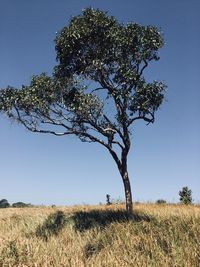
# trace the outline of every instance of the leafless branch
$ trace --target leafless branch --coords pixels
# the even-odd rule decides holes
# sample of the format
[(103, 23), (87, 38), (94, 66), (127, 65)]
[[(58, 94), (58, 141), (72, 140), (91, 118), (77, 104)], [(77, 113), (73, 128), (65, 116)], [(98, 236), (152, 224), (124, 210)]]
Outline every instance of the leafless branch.
[(139, 75), (139, 77), (141, 77), (145, 68), (148, 66), (148, 63), (145, 59), (144, 62), (145, 63), (143, 67), (141, 69)]
[(149, 112), (148, 112), (151, 116), (151, 118), (146, 117), (145, 115), (143, 116), (139, 116), (135, 117), (130, 120), (129, 119), (128, 128), (134, 121), (139, 120), (143, 120), (147, 122), (147, 125), (154, 122), (154, 114)]

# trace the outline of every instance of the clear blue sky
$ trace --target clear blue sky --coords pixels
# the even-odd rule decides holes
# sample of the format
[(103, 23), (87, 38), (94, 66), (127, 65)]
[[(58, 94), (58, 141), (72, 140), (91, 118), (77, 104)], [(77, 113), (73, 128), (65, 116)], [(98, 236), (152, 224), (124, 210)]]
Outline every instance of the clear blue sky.
[[(142, 123), (137, 124), (132, 137), (132, 148), (129, 158), (129, 169), (131, 180), (133, 197), (135, 201), (154, 201), (161, 198), (171, 201), (178, 201), (178, 191), (186, 184), (193, 192), (193, 198), (200, 203), (200, 109), (199, 70), (200, 55), (199, 51), (200, 43), (200, 23), (199, 16), (200, 0), (171, 0), (167, 1), (153, 0), (126, 0), (122, 1), (106, 0), (97, 1), (83, 0), (41, 0), (28, 1), (24, 0), (0, 0), (0, 89), (9, 85), (18, 87), (29, 82), (32, 75), (44, 72), (50, 74), (55, 64), (55, 56), (54, 43), (55, 33), (68, 23), (71, 16), (78, 15), (83, 8), (90, 6), (104, 10), (118, 18), (122, 22), (132, 21), (145, 25), (154, 25), (162, 28), (166, 44), (160, 51), (161, 60), (151, 65), (148, 72), (148, 79), (164, 80), (168, 86), (166, 100), (157, 114), (155, 124), (147, 126)], [(0, 115), (0, 198), (6, 198), (12, 203), (18, 201), (30, 202), (34, 204), (51, 204), (64, 205), (105, 202), (105, 196), (108, 192), (112, 198), (124, 197), (122, 182), (114, 163), (107, 151), (99, 145), (82, 143), (74, 137), (57, 137), (30, 133), (21, 126), (12, 123)]]

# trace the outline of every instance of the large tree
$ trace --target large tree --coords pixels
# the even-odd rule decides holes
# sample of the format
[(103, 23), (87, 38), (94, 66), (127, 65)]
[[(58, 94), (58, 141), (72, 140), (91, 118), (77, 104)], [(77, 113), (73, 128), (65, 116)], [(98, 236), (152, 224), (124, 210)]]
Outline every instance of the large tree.
[(0, 111), (21, 124), (31, 131), (38, 133), (47, 133), (59, 136), (76, 135), (82, 142), (94, 142), (98, 143), (108, 150), (115, 162), (122, 178), (124, 186), (127, 212), (132, 212), (132, 195), (127, 166), (127, 159), (131, 144), (131, 128), (136, 121), (143, 120), (148, 124), (154, 122), (154, 115), (164, 99), (165, 84), (157, 81), (147, 82), (144, 77), (144, 72), (150, 62), (159, 60), (158, 51), (163, 45), (163, 37), (157, 28), (152, 26), (142, 26), (131, 22), (126, 24), (120, 23), (113, 17), (102, 11), (87, 8), (78, 16), (71, 18), (70, 23), (58, 33), (55, 40), (58, 64), (54, 69), (53, 75), (49, 77), (44, 73), (38, 76), (33, 76), (30, 84), (19, 89), (9, 87), (0, 90)]

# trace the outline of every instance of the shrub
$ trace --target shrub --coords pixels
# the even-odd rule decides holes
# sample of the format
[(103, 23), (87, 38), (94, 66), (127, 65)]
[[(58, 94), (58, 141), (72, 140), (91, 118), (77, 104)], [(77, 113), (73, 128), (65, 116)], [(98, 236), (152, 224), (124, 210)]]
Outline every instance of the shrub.
[(185, 205), (192, 204), (192, 191), (186, 186), (187, 187), (183, 187), (181, 191), (179, 191), (180, 200), (181, 204), (187, 204)]
[(12, 206), (12, 207), (16, 208), (20, 208), (29, 207), (32, 205), (30, 204), (25, 203), (21, 202), (15, 202), (17, 203), (13, 203)]
[(10, 205), (6, 199), (2, 199), (1, 201), (0, 199), (0, 208), (6, 208), (10, 207)]
[(167, 202), (166, 201), (162, 199), (158, 199), (156, 202), (156, 204), (166, 204)]

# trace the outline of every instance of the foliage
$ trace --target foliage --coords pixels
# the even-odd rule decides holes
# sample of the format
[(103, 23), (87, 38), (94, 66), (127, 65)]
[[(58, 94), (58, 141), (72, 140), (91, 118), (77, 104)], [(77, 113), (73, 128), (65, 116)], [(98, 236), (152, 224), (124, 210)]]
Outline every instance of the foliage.
[(132, 197), (127, 168), (127, 158), (131, 143), (130, 137), (132, 125), (138, 120), (142, 120), (148, 123), (154, 123), (155, 113), (163, 101), (166, 85), (160, 81), (147, 81), (144, 76), (144, 72), (151, 62), (159, 60), (158, 50), (163, 46), (164, 42), (160, 30), (153, 26), (144, 26), (131, 22), (126, 24), (120, 23), (112, 16), (103, 11), (87, 8), (78, 16), (71, 18), (70, 23), (58, 33), (55, 40), (55, 46), (58, 64), (54, 69), (52, 76), (48, 77), (45, 73), (32, 77), (30, 84), (17, 89), (9, 86), (5, 89), (0, 90), (0, 111), (21, 124), (32, 132), (47, 133), (58, 136), (69, 135), (74, 135), (84, 142), (95, 142), (104, 146), (110, 153), (116, 163), (124, 183), (127, 207), (131, 212), (132, 206)]
[[(9, 86), (8, 88), (0, 91), (0, 110), (10, 117), (15, 119), (33, 132), (41, 131), (56, 134), (53, 130), (39, 129), (43, 125), (60, 127), (63, 130), (61, 134), (74, 134), (79, 137), (82, 141), (97, 141), (90, 132), (97, 132), (107, 139), (109, 134), (104, 130), (109, 127), (114, 131), (120, 135), (124, 122), (128, 128), (133, 122), (134, 115), (137, 115), (137, 119), (143, 119), (149, 122), (154, 122), (154, 113), (158, 108), (162, 102), (164, 94), (165, 85), (161, 82), (155, 82), (149, 83), (145, 81), (143, 74), (144, 69), (148, 66), (150, 61), (157, 61), (159, 58), (157, 50), (163, 46), (163, 40), (159, 31), (156, 27), (150, 26), (145, 27), (135, 23), (121, 24), (113, 17), (108, 16), (105, 12), (88, 8), (83, 11), (82, 15), (72, 18), (68, 26), (64, 27), (62, 31), (58, 33), (55, 40), (56, 44), (57, 59), (59, 63), (55, 68), (53, 75), (49, 77), (44, 73), (38, 76), (33, 76), (30, 85), (24, 86), (19, 90)], [(106, 105), (110, 106), (114, 104), (116, 110), (113, 109), (113, 117), (109, 111), (110, 120), (107, 118)], [(90, 88), (85, 82), (90, 80), (94, 82)], [(102, 91), (102, 95), (97, 95), (98, 91)]]
[(3, 200), (0, 200), (0, 208), (6, 208), (10, 207), (10, 206), (9, 202), (5, 199), (1, 199)]
[(156, 204), (166, 204), (167, 203), (166, 200), (160, 199), (159, 198), (156, 202)]
[(17, 203), (13, 203), (12, 206), (12, 207), (17, 208), (31, 207), (33, 205), (21, 202), (15, 202)]
[(186, 186), (187, 187), (183, 187), (181, 191), (179, 191), (180, 201), (182, 204), (187, 204), (185, 205), (192, 204), (192, 191)]

